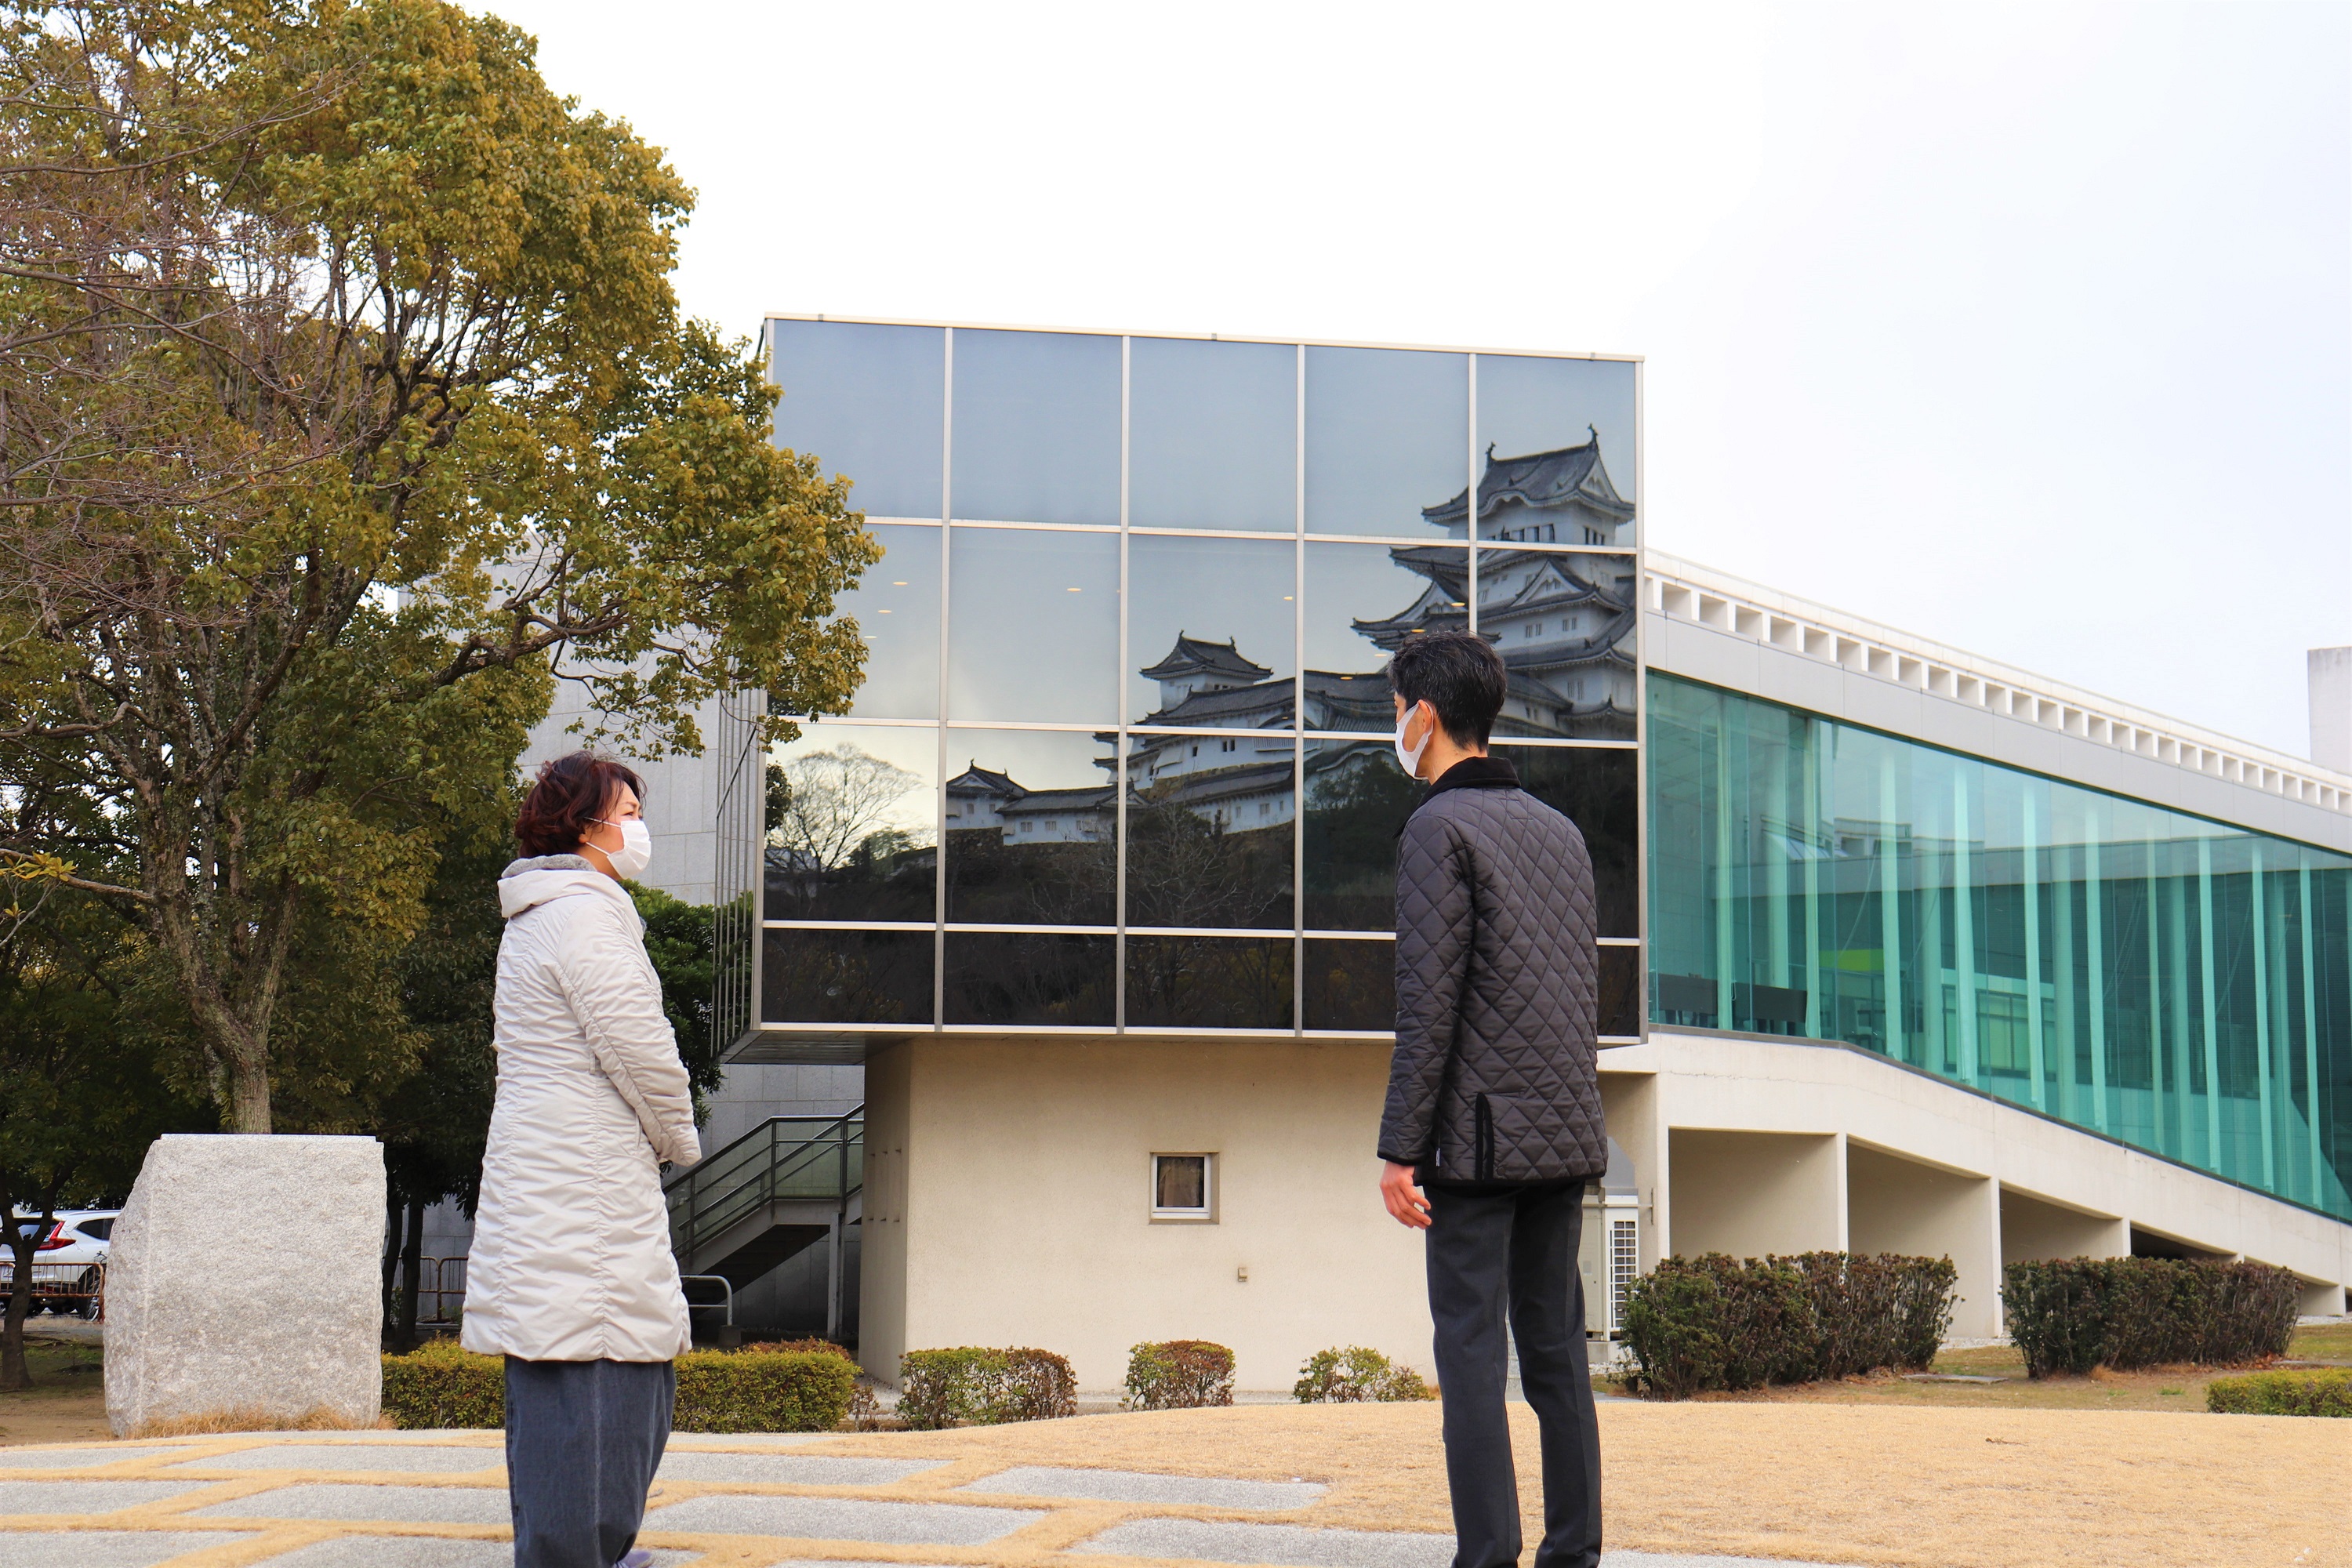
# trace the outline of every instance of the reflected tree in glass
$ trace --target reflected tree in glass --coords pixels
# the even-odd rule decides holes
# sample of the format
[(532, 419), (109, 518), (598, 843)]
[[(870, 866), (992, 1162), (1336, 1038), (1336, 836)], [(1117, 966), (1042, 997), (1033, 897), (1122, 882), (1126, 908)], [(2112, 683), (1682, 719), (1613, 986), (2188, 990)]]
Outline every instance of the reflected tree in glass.
[(1106, 1026), (1115, 1022), (1114, 939), (1108, 936), (950, 931), (946, 937), (946, 1024), (1050, 1026)]
[(1293, 942), (1288, 939), (1244, 939), (1223, 937), (1129, 937), (1127, 943), (1127, 1022), (1130, 1027), (1183, 1027), (1289, 1030), (1293, 1026)]
[(1374, 1034), (1393, 1032), (1395, 1021), (1394, 982), (1395, 943), (1382, 941), (1319, 939), (1309, 938), (1304, 942), (1306, 968), (1301, 987), (1304, 1026), (1309, 1030), (1339, 1030)]
[(1575, 822), (1583, 837), (1594, 872), (1598, 936), (1638, 937), (1639, 796), (1636, 754), (1629, 750), (1497, 744), (1492, 753), (1511, 761), (1526, 791)]
[(947, 920), (960, 923), (1111, 924), (1115, 923), (1117, 812), (1109, 737), (1074, 732), (952, 729), (948, 740), (969, 763), (946, 783)]
[[(856, 740), (838, 738), (814, 727), (798, 748), (766, 764), (765, 914), (768, 919), (931, 921), (935, 917), (933, 888), (937, 867), (930, 776), (868, 751)], [(902, 748), (931, 746), (933, 731), (885, 732)]]
[(1287, 757), (1276, 765), (1226, 771), (1240, 777), (1189, 774), (1138, 788), (1129, 805), (1127, 852), (1128, 923), (1153, 927), (1292, 929), (1293, 769)]
[(1392, 930), (1397, 832), (1424, 795), (1424, 787), (1403, 773), (1387, 742), (1326, 742), (1310, 743), (1307, 752), (1307, 816), (1305, 823), (1304, 925), (1310, 930)]
[(763, 931), (762, 1015), (767, 1021), (805, 1023), (929, 1024), (932, 1015), (934, 952), (931, 932), (846, 931), (801, 928)]

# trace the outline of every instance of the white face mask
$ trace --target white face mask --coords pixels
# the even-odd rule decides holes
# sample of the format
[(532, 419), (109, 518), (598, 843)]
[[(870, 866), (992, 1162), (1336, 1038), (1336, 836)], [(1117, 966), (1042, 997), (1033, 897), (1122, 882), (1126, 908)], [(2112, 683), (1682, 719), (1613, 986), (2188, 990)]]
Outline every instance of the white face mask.
[(614, 822), (604, 819), (592, 819), (604, 825), (615, 826), (622, 833), (623, 844), (618, 850), (604, 852), (616, 876), (625, 879), (635, 879), (646, 869), (652, 858), (652, 847), (649, 829), (643, 818)]
[(1396, 756), (1408, 775), (1418, 779), (1418, 765), (1433, 731), (1433, 724), (1427, 728), (1418, 742), (1408, 747), (1405, 737), (1407, 728), (1422, 706), (1417, 703), (1407, 708), (1399, 721), (1393, 743)]

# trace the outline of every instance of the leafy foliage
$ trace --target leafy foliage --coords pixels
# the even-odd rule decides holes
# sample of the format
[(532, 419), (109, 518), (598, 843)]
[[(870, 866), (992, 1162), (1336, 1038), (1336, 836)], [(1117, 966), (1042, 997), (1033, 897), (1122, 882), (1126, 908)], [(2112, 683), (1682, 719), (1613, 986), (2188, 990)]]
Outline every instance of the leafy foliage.
[(626, 889), (646, 925), (646, 949), (660, 983), (664, 1007), (698, 1100), (717, 1089), (725, 1076), (711, 1026), (715, 943), (714, 910), (709, 906), (689, 904), (658, 889), (627, 882)]
[(1294, 1398), (1300, 1403), (1407, 1402), (1434, 1399), (1438, 1394), (1413, 1369), (1395, 1364), (1379, 1352), (1366, 1347), (1329, 1348), (1314, 1353), (1302, 1367), (1302, 1375), (1293, 1388)]
[(104, 870), (72, 841), (0, 837), (14, 873), (108, 896), (140, 919), (194, 1040), (197, 1078), (236, 1131), (269, 1131), (278, 1089), (296, 1126), (348, 1121), (425, 1047), (393, 1031), (369, 1060), (338, 1053), (396, 978), (374, 964), (425, 923), (439, 848), (492, 794), (559, 680), (578, 684), (633, 746), (698, 750), (693, 710), (720, 691), (768, 690), (776, 713), (842, 710), (859, 674), (864, 647), (833, 600), (877, 555), (839, 480), (767, 440), (773, 392), (746, 350), (679, 316), (667, 278), (691, 195), (652, 147), (547, 89), (522, 32), (438, 0), (67, 0), (0, 7), (0, 787), (79, 794), (136, 859)]
[[(760, 1351), (698, 1352), (677, 1358), (673, 1427), (679, 1432), (802, 1432), (835, 1430), (849, 1410), (855, 1365), (838, 1352)], [(451, 1342), (440, 1340), (409, 1354), (383, 1357), (383, 1410), (394, 1426), (404, 1429), (496, 1428), (504, 1421), (504, 1358), (468, 1352)]]
[(2207, 1387), (2207, 1408), (2210, 1413), (2352, 1418), (2352, 1368), (2281, 1370), (2213, 1379)]
[(2290, 1270), (2257, 1263), (2133, 1258), (2078, 1258), (2010, 1264), (2003, 1271), (2001, 1300), (2011, 1335), (2035, 1379), (2057, 1373), (2084, 1373), (2099, 1365), (2126, 1369), (2173, 1363), (2240, 1364), (2283, 1354), (2294, 1331), (2301, 1285)]
[(1226, 1347), (1208, 1342), (1184, 1340), (1133, 1345), (1125, 1379), (1124, 1407), (1139, 1410), (1223, 1406), (1233, 1404), (1234, 1352)]
[(1957, 1271), (1949, 1259), (1820, 1252), (1740, 1261), (1720, 1254), (1664, 1260), (1653, 1273), (1633, 1281), (1625, 1312), (1625, 1333), (1636, 1364), (1634, 1381), (1643, 1391), (1675, 1400), (1708, 1389), (1735, 1390), (1848, 1376), (1885, 1367), (1924, 1368), (1932, 1361), (1949, 1319)]
[(926, 1429), (1064, 1417), (1076, 1415), (1076, 1379), (1068, 1362), (1059, 1355), (1035, 1349), (961, 1347), (908, 1352), (902, 1356), (899, 1415), (911, 1428)]

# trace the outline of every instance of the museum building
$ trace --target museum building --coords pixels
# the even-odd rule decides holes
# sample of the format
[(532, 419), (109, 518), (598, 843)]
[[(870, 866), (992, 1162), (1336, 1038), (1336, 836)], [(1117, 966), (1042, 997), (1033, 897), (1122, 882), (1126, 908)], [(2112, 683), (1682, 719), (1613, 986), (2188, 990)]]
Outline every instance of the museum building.
[[(832, 1322), (886, 1381), (912, 1347), (1024, 1343), (1065, 1352), (1089, 1389), (1116, 1386), (1133, 1342), (1191, 1336), (1234, 1346), (1244, 1389), (1285, 1389), (1314, 1350), (1357, 1342), (1428, 1366), (1420, 1242), (1381, 1210), (1372, 1139), (1389, 1062), (1394, 833), (1420, 793), (1392, 758), (1386, 655), (1431, 627), (1469, 627), (1494, 641), (1511, 675), (1494, 749), (1585, 833), (1599, 879), (1611, 1170), (1588, 1204), (1588, 1323), (1611, 1332), (1625, 1283), (1662, 1256), (1838, 1248), (1950, 1255), (1960, 1271), (1955, 1335), (1995, 1334), (2004, 1262), (2072, 1255), (2247, 1256), (2295, 1269), (2310, 1311), (2343, 1311), (2352, 1247), (2352, 775), (2214, 734), (1644, 550), (1638, 363), (1627, 359), (778, 318), (766, 323), (781, 443), (845, 476), (885, 557), (841, 604), (868, 643), (866, 678), (847, 714), (801, 717), (797, 740), (761, 749), (739, 718), (664, 810), (712, 813), (729, 1069), (698, 1202), (733, 1202), (680, 1253), (747, 1290), (796, 1236), (829, 1236)], [(855, 1169), (842, 1123), (832, 1220), (785, 1210), (776, 1112), (863, 1104)]]

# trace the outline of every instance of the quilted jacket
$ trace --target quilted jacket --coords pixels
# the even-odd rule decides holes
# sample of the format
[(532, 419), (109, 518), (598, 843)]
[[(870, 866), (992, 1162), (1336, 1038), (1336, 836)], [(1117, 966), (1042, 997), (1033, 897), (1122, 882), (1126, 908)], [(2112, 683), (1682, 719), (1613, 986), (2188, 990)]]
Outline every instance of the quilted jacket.
[(1606, 1133), (1595, 1065), (1598, 972), (1594, 883), (1587, 847), (1576, 825), (1521, 789), (1508, 762), (1477, 757), (1449, 769), (1407, 822), (1400, 837), (1397, 903), (1396, 1039), (1379, 1145), (1384, 1159), (1422, 1167), (1424, 1181), (1521, 1183), (1599, 1176), (1607, 1166)]
[(688, 1320), (671, 1244), (659, 1163), (690, 1164), (700, 1158), (689, 1086), (643, 942), (643, 925), (625, 889), (575, 855), (518, 859), (502, 873), (498, 888), (507, 924), (499, 949), (493, 1014), (498, 1079), (467, 1280), (462, 1341), (466, 1349), (532, 1360), (667, 1362), (689, 1348)]

